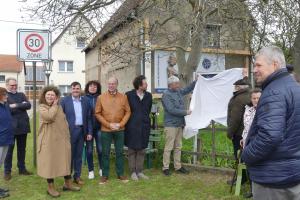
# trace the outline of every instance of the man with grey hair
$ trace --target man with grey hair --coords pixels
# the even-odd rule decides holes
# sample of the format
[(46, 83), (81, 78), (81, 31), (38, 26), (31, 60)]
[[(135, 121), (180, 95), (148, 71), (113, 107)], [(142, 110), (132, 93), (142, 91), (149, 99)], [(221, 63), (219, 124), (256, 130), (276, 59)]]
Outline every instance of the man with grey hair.
[(255, 56), (255, 60), (254, 73), (256, 81), (262, 88), (262, 94), (258, 104), (256, 113), (246, 141), (245, 147), (242, 154), (242, 159), (247, 165), (251, 180), (253, 181), (253, 196), (255, 200), (300, 200), (300, 103), (300, 86), (292, 76), (290, 76), (286, 68), (285, 59), (282, 50), (274, 46), (262, 48)]
[(164, 109), (164, 121), (165, 145), (163, 157), (163, 171), (164, 175), (169, 176), (170, 174), (169, 166), (170, 162), (170, 155), (172, 150), (174, 149), (174, 167), (176, 172), (184, 174), (189, 173), (186, 169), (181, 166), (181, 152), (182, 142), (183, 128), (185, 125), (185, 121), (184, 116), (191, 114), (191, 111), (186, 109), (186, 107), (184, 104), (184, 96), (192, 92), (195, 86), (196, 81), (195, 81), (185, 88), (182, 89), (180, 86), (180, 81), (178, 77), (174, 76), (170, 76), (168, 79), (168, 90), (164, 93), (162, 98), (162, 102)]

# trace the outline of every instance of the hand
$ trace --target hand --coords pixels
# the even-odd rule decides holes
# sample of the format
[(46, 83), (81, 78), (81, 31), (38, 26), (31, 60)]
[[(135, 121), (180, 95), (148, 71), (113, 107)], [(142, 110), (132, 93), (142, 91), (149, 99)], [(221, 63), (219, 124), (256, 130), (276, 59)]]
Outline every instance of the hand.
[(9, 107), (12, 108), (16, 108), (17, 106), (17, 104), (10, 104)]
[(187, 115), (189, 115), (193, 112), (191, 110), (187, 110)]
[(87, 137), (87, 141), (91, 141), (93, 138), (94, 137), (90, 134), (88, 134)]
[(240, 145), (243, 149), (244, 144), (243, 146), (243, 140), (244, 139), (240, 140)]
[(115, 126), (116, 130), (120, 129), (120, 123), (115, 123)]
[(53, 103), (53, 105), (58, 105), (59, 99), (60, 98), (56, 98)]

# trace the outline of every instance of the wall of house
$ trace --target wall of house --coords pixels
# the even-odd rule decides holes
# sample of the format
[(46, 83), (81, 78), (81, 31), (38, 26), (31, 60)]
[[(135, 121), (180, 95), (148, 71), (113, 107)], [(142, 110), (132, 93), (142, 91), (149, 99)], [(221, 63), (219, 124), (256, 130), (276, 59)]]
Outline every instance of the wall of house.
[(97, 80), (101, 82), (100, 77), (100, 72), (101, 72), (100, 68), (99, 59), (100, 59), (99, 54), (99, 50), (98, 48), (94, 48), (89, 51), (89, 53), (85, 54), (85, 67), (86, 65), (85, 72), (85, 76), (86, 80), (85, 81), (87, 82), (91, 80)]
[[(11, 77), (16, 79), (18, 84), (18, 91), (23, 92), (24, 92), (25, 82), (25, 78), (23, 69), (20, 73), (12, 72), (0, 72), (0, 75), (4, 75), (5, 76), (5, 80), (8, 78)], [(4, 87), (5, 89), (6, 85), (5, 81), (3, 82), (0, 82), (0, 87)]]

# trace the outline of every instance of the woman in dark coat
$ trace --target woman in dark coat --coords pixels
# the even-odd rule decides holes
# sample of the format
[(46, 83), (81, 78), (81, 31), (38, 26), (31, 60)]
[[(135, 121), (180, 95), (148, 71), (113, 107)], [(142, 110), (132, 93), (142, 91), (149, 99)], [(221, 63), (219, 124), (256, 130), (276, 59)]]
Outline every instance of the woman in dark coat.
[[(0, 168), (3, 163), (7, 153), (10, 144), (11, 146), (14, 142), (13, 137), (12, 118), (9, 108), (7, 104), (7, 92), (5, 88), (0, 87)], [(8, 190), (0, 188), (0, 198), (4, 198), (9, 196), (8, 191)]]
[(150, 120), (150, 115), (152, 103), (152, 97), (151, 93), (147, 92), (147, 84), (145, 76), (142, 75), (135, 78), (133, 82), (134, 88), (133, 90), (126, 93), (130, 107), (131, 111), (131, 116), (129, 120), (126, 125), (125, 134), (125, 144), (128, 148), (128, 156), (129, 168), (131, 172), (131, 177), (133, 180), (137, 180), (140, 178), (145, 179), (149, 178), (142, 173), (143, 170), (145, 151), (148, 145), (151, 125)]

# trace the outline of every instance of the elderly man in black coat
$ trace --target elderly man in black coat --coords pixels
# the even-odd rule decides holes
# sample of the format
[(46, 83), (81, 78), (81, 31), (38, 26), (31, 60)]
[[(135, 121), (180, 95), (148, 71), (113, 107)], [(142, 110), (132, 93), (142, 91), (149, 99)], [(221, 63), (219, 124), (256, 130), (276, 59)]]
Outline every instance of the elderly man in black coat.
[(133, 83), (134, 89), (126, 93), (130, 107), (131, 111), (131, 116), (129, 120), (126, 125), (125, 134), (125, 144), (128, 148), (128, 161), (129, 167), (131, 174), (131, 179), (136, 181), (140, 178), (141, 179), (148, 179), (148, 177), (142, 173), (143, 170), (145, 151), (148, 145), (151, 125), (150, 122), (150, 115), (152, 103), (152, 97), (151, 93), (147, 92), (147, 87), (146, 76), (140, 75), (134, 79)]
[[(6, 85), (8, 93), (8, 98), (7, 102), (9, 106), (12, 115), (13, 121), (12, 123), (13, 127), (14, 140), (16, 141), (17, 145), (17, 158), (18, 162), (17, 165), (19, 169), (19, 175), (31, 175), (32, 173), (27, 171), (25, 164), (26, 147), (27, 135), (30, 131), (30, 127), (29, 118), (27, 111), (31, 108), (31, 104), (27, 99), (24, 93), (20, 92), (17, 92), (17, 82), (15, 78), (6, 78)], [(14, 144), (9, 146), (4, 165), (4, 180), (11, 180), (12, 158), (13, 156)]]

